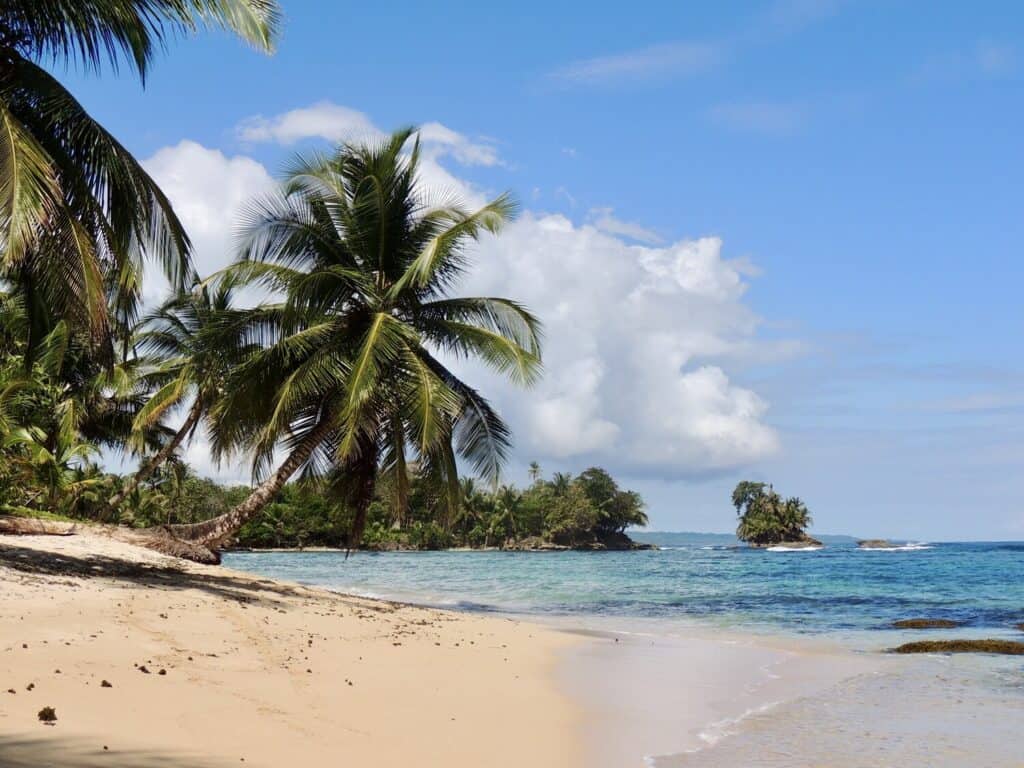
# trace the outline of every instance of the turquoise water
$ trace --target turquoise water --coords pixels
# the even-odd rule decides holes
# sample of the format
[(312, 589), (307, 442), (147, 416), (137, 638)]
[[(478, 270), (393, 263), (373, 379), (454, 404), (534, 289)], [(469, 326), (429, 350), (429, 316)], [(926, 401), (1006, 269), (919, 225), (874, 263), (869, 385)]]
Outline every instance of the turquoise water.
[(343, 553), (228, 553), (225, 565), (269, 576), (363, 594), (437, 605), (528, 614), (681, 619), (800, 633), (857, 632), (884, 629), (894, 620), (911, 617), (947, 618), (964, 622), (970, 630), (984, 629), (987, 635), (1011, 632), (1014, 624), (1024, 621), (1024, 543), (946, 543), (918, 544), (892, 551), (857, 550), (853, 544), (832, 544), (818, 551), (775, 552), (708, 543), (708, 537), (675, 537), (670, 545), (654, 551), (593, 553), (428, 552), (424, 553), (356, 553), (346, 559)]

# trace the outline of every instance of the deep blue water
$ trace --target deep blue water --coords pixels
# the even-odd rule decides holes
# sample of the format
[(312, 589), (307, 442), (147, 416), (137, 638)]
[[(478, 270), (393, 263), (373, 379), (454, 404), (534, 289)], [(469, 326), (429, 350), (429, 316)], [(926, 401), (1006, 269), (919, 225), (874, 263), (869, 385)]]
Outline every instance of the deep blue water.
[(602, 616), (689, 620), (804, 633), (843, 632), (884, 629), (895, 619), (915, 617), (947, 618), (965, 622), (970, 629), (984, 628), (987, 634), (1013, 632), (1012, 625), (1024, 621), (1024, 543), (937, 543), (895, 551), (864, 551), (847, 542), (832, 543), (819, 551), (775, 552), (737, 547), (722, 539), (675, 535), (660, 550), (616, 553), (512, 553), (490, 552), (356, 553), (346, 560), (343, 553), (230, 553), (225, 558), (226, 566), (269, 576), (363, 594), (434, 604), (532, 614)]

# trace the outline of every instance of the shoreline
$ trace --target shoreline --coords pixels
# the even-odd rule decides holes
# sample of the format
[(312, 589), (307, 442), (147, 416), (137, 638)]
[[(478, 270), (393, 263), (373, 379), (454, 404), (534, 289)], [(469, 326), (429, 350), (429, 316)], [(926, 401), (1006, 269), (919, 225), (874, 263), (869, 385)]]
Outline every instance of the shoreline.
[(614, 768), (627, 765), (663, 766), (681, 755), (697, 755), (741, 729), (748, 718), (800, 698), (816, 695), (844, 680), (876, 671), (883, 661), (821, 640), (795, 641), (785, 637), (730, 633), (708, 627), (678, 634), (656, 632), (584, 631), (595, 641), (567, 651), (560, 671), (563, 683), (583, 708), (584, 741), (589, 747), (587, 765), (596, 768)]
[[(0, 576), (4, 598), (0, 605), (0, 691), (0, 721), (0, 764), (14, 768), (42, 765), (86, 767), (120, 764), (214, 768), (243, 763), (262, 767), (335, 765), (341, 755), (353, 765), (396, 766), (423, 765), (452, 766), (491, 765), (582, 766), (577, 707), (554, 681), (559, 653), (581, 640), (528, 622), (365, 599), (234, 571), (182, 562), (91, 533), (65, 537), (0, 537)], [(45, 705), (56, 709), (57, 723), (47, 728), (36, 716)], [(529, 733), (530, 739), (509, 739), (508, 733)]]
[[(332, 765), (342, 753), (356, 764), (391, 766), (584, 766), (588, 768), (741, 766), (777, 742), (800, 745), (796, 752), (811, 754), (820, 736), (805, 729), (833, 708), (840, 712), (826, 727), (837, 733), (900, 699), (892, 691), (912, 690), (946, 733), (957, 733), (958, 711), (948, 708), (942, 686), (947, 674), (963, 674), (963, 697), (977, 696), (972, 669), (989, 661), (902, 657), (855, 650), (843, 640), (622, 617), (525, 615), (360, 596), (225, 568), (185, 563), (90, 532), (68, 537), (0, 537), (0, 692), (0, 728), (0, 764), (12, 768), (46, 765), (89, 768), (127, 763), (140, 768), (307, 765)], [(57, 709), (58, 723), (46, 728), (35, 716), (43, 705)], [(899, 711), (873, 721), (880, 733), (899, 725)], [(832, 751), (835, 766), (860, 765), (858, 756), (843, 762), (840, 743)], [(1013, 723), (1016, 701), (998, 701)], [(976, 701), (979, 713), (993, 702), (983, 696)], [(991, 765), (1007, 765), (1001, 755), (991, 752)], [(986, 753), (983, 733), (974, 751)]]
[[(0, 682), (17, 692), (0, 698), (0, 756), (18, 768), (43, 755), (54, 765), (98, 766), (118, 755), (140, 761), (181, 759), (203, 768), (242, 763), (269, 767), (304, 758), (303, 766), (325, 764), (340, 751), (371, 765), (477, 765), (484, 754), (488, 765), (616, 767), (642, 764), (642, 756), (676, 753), (710, 744), (701, 734), (776, 699), (797, 696), (794, 680), (820, 668), (811, 659), (853, 656), (810, 641), (803, 650), (787, 640), (690, 627), (679, 636), (635, 631), (584, 621), (477, 612), (351, 595), (228, 569), (182, 562), (88, 532), (68, 537), (0, 537), (0, 571), (5, 597), (0, 613)], [(50, 729), (35, 719), (41, 706), (54, 706), (59, 721)], [(508, 739), (508, 733), (530, 733), (530, 739)]]

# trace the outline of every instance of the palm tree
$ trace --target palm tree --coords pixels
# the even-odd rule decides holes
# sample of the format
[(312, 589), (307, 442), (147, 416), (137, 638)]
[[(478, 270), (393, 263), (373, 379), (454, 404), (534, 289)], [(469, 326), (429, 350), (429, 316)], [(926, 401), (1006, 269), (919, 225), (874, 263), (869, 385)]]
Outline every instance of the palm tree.
[(807, 538), (806, 529), (812, 522), (810, 512), (802, 500), (795, 496), (784, 500), (773, 488), (762, 483), (740, 483), (734, 493), (734, 503), (740, 500), (738, 524), (736, 534), (738, 539), (756, 544), (768, 544), (789, 541), (801, 541)]
[(457, 517), (453, 522), (457, 529), (461, 529), (461, 533), (465, 535), (476, 525), (482, 522), (484, 517), (484, 510), (487, 500), (481, 491), (475, 478), (471, 477), (462, 477), (459, 482), (460, 488), (459, 511)]
[(560, 497), (565, 496), (569, 491), (573, 479), (571, 473), (557, 472), (553, 476), (550, 486), (552, 491), (555, 496)]
[(67, 327), (61, 323), (44, 341), (45, 354), (31, 376), (26, 376), (13, 386), (5, 387), (4, 400), (9, 403), (17, 398), (22, 400), (21, 406), (22, 418), (16, 426), (9, 411), (2, 415), (8, 429), (3, 439), (3, 448), (21, 448), (37, 485), (45, 491), (45, 508), (54, 511), (67, 509), (81, 493), (97, 485), (99, 479), (94, 472), (79, 471), (90, 467), (90, 459), (100, 452), (95, 443), (83, 438), (81, 429), (87, 413), (82, 400), (74, 394), (70, 386), (55, 379), (61, 369), (66, 351)]
[(158, 260), (174, 288), (185, 288), (193, 278), (188, 240), (166, 197), (137, 160), (39, 63), (46, 62), (98, 71), (104, 63), (114, 68), (126, 63), (144, 80), (154, 55), (171, 38), (193, 32), (202, 25), (231, 29), (260, 49), (271, 50), (280, 21), (276, 0), (5, 0), (0, 9), (0, 279), (14, 285), (26, 304), (30, 320), (28, 349), (31, 353), (61, 318), (111, 359), (109, 329), (113, 322), (130, 325), (137, 316), (143, 261)]
[(500, 518), (504, 530), (506, 541), (510, 536), (513, 540), (518, 537), (517, 515), (522, 501), (522, 496), (514, 486), (503, 485), (496, 494), (496, 500)]
[(485, 232), (496, 233), (516, 210), (506, 194), (470, 214), (452, 199), (433, 207), (418, 183), (419, 148), (408, 128), (373, 146), (342, 146), (332, 155), (299, 160), (286, 179), (282, 191), (252, 206), (245, 221), (241, 262), (228, 270), (231, 279), (253, 282), (284, 294), (284, 302), (251, 311), (240, 336), (269, 342), (236, 368), (212, 414), (215, 452), (220, 456), (240, 446), (251, 446), (257, 475), (268, 469), (276, 447), (283, 446), (287, 458), (236, 509), (203, 524), (175, 528), (177, 534), (217, 547), (264, 506), (296, 471), (305, 467), (304, 477), (321, 477), (355, 512), (349, 543), (358, 547), (381, 462), (405, 462), (409, 450), (424, 474), (443, 477), (448, 501), (447, 523), (454, 519), (459, 494), (456, 453), (479, 474), (495, 482), (509, 447), (509, 429), (484, 397), (452, 372), (442, 356), (474, 358), (525, 386), (536, 380), (540, 366), (539, 323), (523, 306), (506, 298), (452, 298), (453, 283), (469, 265), (466, 247)]
[(535, 484), (540, 480), (542, 473), (541, 467), (537, 461), (531, 461), (528, 468), (528, 473), (531, 483)]
[(230, 310), (232, 291), (230, 285), (223, 283), (215, 290), (203, 284), (190, 293), (173, 296), (144, 320), (143, 331), (137, 338), (138, 349), (143, 355), (156, 356), (155, 368), (145, 373), (145, 379), (158, 388), (139, 411), (133, 425), (133, 434), (139, 439), (161, 423), (162, 419), (169, 411), (192, 399), (184, 423), (162, 446), (156, 454), (141, 463), (135, 475), (109, 501), (109, 507), (115, 508), (168, 459), (172, 456), (185, 439), (191, 436), (220, 393), (226, 374), (228, 359), (221, 340), (202, 332)]

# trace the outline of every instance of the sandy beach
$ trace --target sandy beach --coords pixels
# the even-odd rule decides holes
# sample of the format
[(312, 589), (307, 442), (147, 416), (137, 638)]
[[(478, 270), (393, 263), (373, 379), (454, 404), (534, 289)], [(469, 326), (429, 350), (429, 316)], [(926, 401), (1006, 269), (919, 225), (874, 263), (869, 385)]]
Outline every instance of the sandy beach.
[[(0, 537), (0, 763), (6, 768), (53, 766), (215, 767), (242, 764), (257, 766), (581, 766), (580, 713), (557, 683), (554, 668), (564, 650), (584, 639), (519, 621), (439, 611), (338, 595), (327, 591), (274, 582), (225, 569), (184, 563), (90, 533), (66, 537)], [(42, 707), (54, 707), (58, 721), (49, 727), (37, 719)]]
[[(898, 757), (906, 764), (961, 765), (963, 755), (984, 756), (987, 766), (1018, 766), (1012, 735), (1021, 716), (1021, 701), (1013, 693), (977, 683), (1016, 673), (999, 659), (952, 659), (857, 652), (825, 638), (772, 635), (638, 617), (568, 617), (531, 621), (362, 598), (237, 571), (176, 560), (91, 532), (68, 536), (0, 536), (0, 767), (214, 768), (243, 764), (258, 766), (545, 766), (601, 768), (744, 768), (755, 755), (758, 765), (887, 766)], [(55, 709), (57, 721), (47, 726), (37, 717), (44, 706)]]

